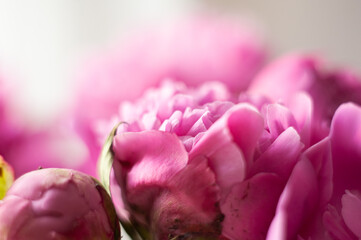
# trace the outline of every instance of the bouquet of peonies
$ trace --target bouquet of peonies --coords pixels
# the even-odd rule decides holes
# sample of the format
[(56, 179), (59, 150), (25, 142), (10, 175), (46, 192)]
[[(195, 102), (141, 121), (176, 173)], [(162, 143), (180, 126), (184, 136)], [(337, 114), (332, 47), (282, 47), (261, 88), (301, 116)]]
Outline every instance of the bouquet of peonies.
[[(219, 239), (224, 240), (356, 240), (361, 238), (361, 79), (348, 69), (330, 69), (324, 60), (311, 54), (292, 54), (271, 62), (260, 70), (266, 55), (264, 45), (257, 35), (231, 22), (208, 19), (199, 19), (176, 28), (187, 34), (180, 36), (177, 30), (167, 34), (152, 31), (150, 43), (134, 41), (117, 61), (93, 68), (89, 85), (79, 91), (80, 100), (74, 104), (73, 129), (89, 148), (89, 160), (74, 168), (93, 174), (97, 162), (101, 183), (92, 177), (75, 170), (55, 168), (34, 170), (17, 179), (0, 202), (0, 240), (65, 239), (120, 239), (119, 221), (132, 239), (143, 240)], [(0, 158), (0, 195), (7, 190), (13, 179), (11, 167)], [(69, 158), (60, 163), (48, 167), (63, 167)], [(99, 139), (105, 143), (98, 161), (100, 149)], [(19, 167), (24, 160), (19, 157), (16, 161)]]

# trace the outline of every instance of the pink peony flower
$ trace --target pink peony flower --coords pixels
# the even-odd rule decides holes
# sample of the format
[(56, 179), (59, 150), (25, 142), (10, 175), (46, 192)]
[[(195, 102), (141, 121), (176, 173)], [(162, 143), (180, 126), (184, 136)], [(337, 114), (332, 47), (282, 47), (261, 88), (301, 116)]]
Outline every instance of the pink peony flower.
[(28, 173), (17, 179), (8, 192), (6, 196), (0, 203), (0, 239), (8, 240), (71, 239), (120, 239), (119, 228), (119, 224), (109, 197), (106, 192), (96, 180), (89, 176), (73, 170), (59, 169), (43, 169)]
[(236, 93), (246, 88), (253, 77), (263, 64), (266, 57), (265, 44), (259, 34), (247, 25), (228, 19), (221, 18), (209, 17), (194, 17), (143, 29), (130, 36), (117, 51), (110, 56), (101, 56), (88, 65), (81, 77), (75, 110), (76, 130), (82, 137), (88, 146), (91, 159), (95, 162), (99, 154), (102, 143), (96, 139), (94, 127), (99, 119), (107, 119), (117, 113), (119, 102), (126, 100), (133, 100), (141, 96), (146, 89), (157, 85), (166, 78), (170, 78), (184, 82), (192, 87), (210, 81), (221, 81)]
[(287, 102), (296, 92), (304, 91), (308, 93), (314, 101), (315, 115), (322, 120), (327, 120), (329, 124), (335, 111), (340, 104), (350, 101), (361, 104), (361, 79), (349, 70), (345, 69), (341, 69), (331, 70), (326, 68), (326, 64), (321, 59), (310, 55), (295, 54), (283, 57), (273, 62), (263, 69), (255, 78), (249, 88), (249, 92), (253, 94), (260, 94), (268, 97), (275, 101), (280, 101)]
[[(290, 220), (286, 226), (288, 236), (294, 237), (307, 235), (313, 231), (312, 221), (293, 221), (292, 215), (301, 215), (312, 219), (315, 209), (326, 204), (330, 197), (331, 160), (329, 152), (330, 143), (328, 138), (314, 144), (311, 139), (314, 131), (319, 129), (313, 125), (313, 102), (307, 94), (298, 94), (286, 105), (271, 102), (266, 99), (262, 101), (257, 96), (249, 97), (248, 102), (259, 103), (254, 105), (244, 102), (239, 103), (221, 83), (209, 83), (196, 89), (190, 89), (180, 83), (166, 82), (158, 89), (149, 90), (144, 97), (133, 103), (123, 103), (120, 107), (119, 119), (123, 122), (119, 126), (114, 137), (109, 139), (100, 163), (102, 179), (109, 188), (119, 217), (128, 231), (132, 224), (143, 239), (179, 239), (266, 239), (279, 239), (284, 222)], [(297, 198), (297, 193), (289, 190), (301, 190), (311, 194), (303, 198)], [(291, 199), (298, 208), (292, 211), (286, 207)], [(292, 217), (279, 220), (285, 210)], [(302, 177), (306, 177), (306, 181), (299, 181)], [(135, 232), (130, 231), (131, 235), (136, 236)], [(111, 148), (107, 154), (107, 147)], [(299, 233), (301, 227), (304, 231)]]

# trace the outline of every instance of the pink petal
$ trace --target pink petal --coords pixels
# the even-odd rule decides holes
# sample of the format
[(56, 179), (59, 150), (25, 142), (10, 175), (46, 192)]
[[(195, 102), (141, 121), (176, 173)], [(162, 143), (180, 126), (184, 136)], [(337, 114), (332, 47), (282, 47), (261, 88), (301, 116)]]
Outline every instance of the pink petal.
[(247, 104), (238, 104), (233, 108), (234, 110), (230, 112), (227, 123), (235, 143), (239, 146), (243, 153), (247, 162), (250, 162), (253, 157), (254, 151), (257, 143), (261, 135), (264, 130), (264, 123), (263, 118), (259, 112), (252, 106)]
[(253, 153), (256, 143), (261, 131), (263, 130), (263, 121), (261, 116), (254, 108), (247, 104), (238, 104), (230, 110), (221, 118), (213, 124), (200, 140), (194, 146), (190, 153), (190, 159), (194, 159), (198, 156), (205, 156), (209, 159), (209, 164), (216, 174), (217, 183), (219, 183), (225, 191), (235, 183), (240, 182), (245, 178), (246, 166), (244, 155), (246, 152), (249, 156)]
[(264, 115), (266, 120), (266, 126), (268, 129), (271, 135), (272, 139), (276, 138), (289, 127), (292, 127), (298, 130), (297, 122), (295, 120), (290, 110), (283, 106), (279, 104), (270, 104), (265, 107), (264, 111), (265, 111)]
[(221, 203), (221, 210), (225, 217), (223, 224), (222, 234), (230, 239), (250, 239), (254, 240), (261, 239), (265, 239), (268, 228), (274, 215), (278, 200), (283, 188), (281, 179), (273, 174), (265, 173), (261, 173), (241, 183), (236, 184), (231, 190), (225, 201)]
[(257, 173), (262, 172), (274, 173), (278, 175), (285, 182), (286, 182), (292, 170), (299, 158), (303, 145), (300, 141), (300, 137), (294, 128), (290, 127), (284, 131), (258, 159), (254, 163), (250, 168), (249, 176), (251, 176)]
[[(306, 224), (312, 218), (314, 210), (318, 203), (317, 186), (317, 177), (311, 163), (306, 158), (297, 163), (281, 196), (278, 204), (276, 213), (269, 230), (267, 239), (271, 240), (273, 236), (284, 236), (284, 239), (294, 239), (297, 235), (305, 223)], [(284, 223), (284, 227), (279, 227), (280, 223)]]
[(171, 236), (177, 236), (197, 234), (204, 237), (216, 236), (220, 234), (220, 220), (221, 215), (217, 204), (219, 200), (218, 188), (215, 182), (215, 175), (207, 165), (207, 160), (203, 158), (191, 163), (173, 177), (170, 181), (168, 190), (163, 192), (156, 200), (152, 209), (152, 217), (151, 222), (153, 229), (157, 229), (157, 239), (165, 239)]
[(318, 178), (318, 182), (320, 201), (320, 206), (322, 207), (326, 205), (330, 199), (332, 195), (333, 185), (333, 172), (330, 138), (326, 138), (314, 145), (305, 151), (303, 155), (309, 159), (315, 170)]
[(314, 122), (313, 110), (314, 110), (312, 98), (306, 93), (302, 92), (294, 95), (290, 100), (287, 105), (291, 111), (293, 115), (296, 120), (298, 128), (298, 131), (301, 137), (301, 140), (305, 145), (307, 147), (312, 143), (310, 143), (313, 137), (313, 130), (319, 130), (317, 129), (313, 129), (313, 120)]
[(155, 131), (146, 131), (142, 132), (128, 132), (116, 135), (113, 144), (113, 149), (117, 160), (118, 160), (124, 165), (129, 167), (129, 171), (127, 173), (127, 187), (130, 188), (137, 186), (138, 184), (157, 183), (161, 183), (165, 182), (187, 164), (188, 156), (183, 145), (176, 135), (165, 132)]
[(119, 185), (125, 185), (127, 199), (130, 203), (135, 205), (140, 209), (147, 210), (152, 204), (152, 200), (161, 190), (167, 186), (169, 179), (186, 166), (188, 159), (188, 155), (183, 145), (176, 135), (170, 133), (157, 131), (146, 131), (142, 132), (127, 132), (116, 135), (113, 142), (113, 150), (115, 154), (115, 160), (120, 163), (119, 169), (115, 171), (115, 177)]
[(345, 223), (350, 230), (360, 239), (361, 237), (361, 197), (354, 194), (349, 191), (345, 191), (347, 192), (342, 197), (342, 209), (341, 213)]
[(361, 107), (351, 103), (347, 103), (340, 106), (334, 115), (331, 126), (331, 131), (330, 135), (333, 159), (334, 179), (334, 192), (332, 202), (338, 210), (340, 206), (340, 199), (346, 189), (361, 189), (361, 176), (360, 172), (361, 166)]
[(343, 240), (357, 240), (347, 228), (343, 220), (337, 211), (332, 205), (328, 205), (327, 209), (324, 214), (323, 217), (323, 222), (328, 235), (333, 237), (330, 239)]

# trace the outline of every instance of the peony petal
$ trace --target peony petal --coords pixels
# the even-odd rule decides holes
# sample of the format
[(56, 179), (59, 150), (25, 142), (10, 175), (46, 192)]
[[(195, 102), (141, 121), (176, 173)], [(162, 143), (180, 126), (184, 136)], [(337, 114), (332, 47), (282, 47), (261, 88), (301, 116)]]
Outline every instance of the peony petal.
[(247, 104), (241, 104), (235, 106), (220, 119), (214, 123), (211, 127), (195, 145), (189, 154), (191, 160), (199, 156), (206, 156), (212, 169), (216, 174), (217, 183), (219, 183), (225, 192), (236, 182), (240, 182), (245, 178), (246, 170), (246, 164), (244, 156), (244, 151), (249, 155), (253, 154), (254, 148), (258, 137), (263, 128), (263, 122), (262, 118), (257, 111)]
[(333, 185), (333, 172), (332, 165), (331, 146), (329, 137), (323, 140), (307, 149), (303, 155), (309, 159), (315, 170), (318, 178), (318, 182), (320, 201), (320, 207), (326, 206), (332, 195)]
[(274, 173), (281, 177), (285, 183), (286, 182), (292, 170), (299, 158), (303, 145), (300, 141), (300, 137), (294, 128), (290, 127), (284, 131), (260, 157), (254, 163), (250, 168), (249, 177), (257, 173), (262, 172)]
[(218, 188), (215, 183), (215, 175), (207, 165), (207, 160), (201, 157), (198, 161), (194, 161), (187, 166), (172, 178), (170, 181), (168, 190), (163, 192), (156, 200), (152, 211), (152, 224), (158, 231), (158, 235), (157, 239), (164, 239), (170, 235), (180, 237), (194, 234), (199, 236), (208, 237), (214, 235), (216, 236), (220, 234), (220, 220), (221, 215), (217, 203), (219, 200)]
[(243, 153), (247, 162), (250, 162), (253, 157), (254, 151), (259, 138), (264, 130), (264, 122), (263, 118), (256, 108), (251, 105), (245, 103), (236, 105), (230, 113), (228, 119), (227, 124), (235, 143), (239, 146)]
[(231, 190), (224, 202), (221, 202), (221, 210), (225, 217), (223, 224), (222, 234), (230, 239), (250, 239), (254, 240), (261, 239), (265, 239), (268, 228), (274, 215), (278, 200), (283, 188), (281, 179), (274, 174), (266, 173), (261, 173), (241, 183), (236, 184)]
[(333, 237), (330, 239), (343, 240), (357, 240), (347, 228), (344, 222), (341, 217), (338, 213), (336, 209), (331, 205), (328, 205), (327, 209), (324, 214), (323, 217), (323, 222), (328, 235)]
[(296, 121), (289, 109), (279, 104), (268, 104), (264, 109), (265, 113), (264, 114), (266, 121), (266, 126), (268, 129), (271, 135), (271, 139), (276, 139), (279, 135), (287, 129), (287, 128), (292, 127), (297, 130), (298, 130), (297, 122)]
[(115, 156), (115, 161), (119, 162), (118, 170), (115, 170), (115, 178), (121, 186), (125, 186), (127, 199), (130, 205), (134, 205), (139, 211), (148, 210), (152, 204), (152, 199), (159, 194), (160, 191), (167, 186), (169, 179), (186, 166), (188, 159), (188, 155), (181, 141), (174, 134), (160, 131), (145, 131), (143, 132), (132, 132), (120, 133), (114, 137), (113, 145), (113, 149)]
[[(305, 223), (313, 216), (313, 212), (318, 203), (317, 186), (317, 177), (312, 165), (307, 159), (303, 159), (297, 163), (281, 196), (277, 208), (276, 213), (269, 230), (267, 239), (271, 239), (271, 236), (284, 236), (284, 239), (294, 239), (297, 235)], [(284, 227), (280, 228), (279, 225), (280, 223), (284, 223)], [(285, 229), (286, 233), (284, 234)]]
[(361, 107), (351, 103), (347, 103), (340, 106), (336, 112), (332, 121), (330, 137), (332, 150), (334, 175), (334, 190), (332, 202), (337, 209), (340, 209), (340, 199), (346, 189), (361, 189), (361, 176), (360, 172), (361, 166)]
[(136, 186), (139, 184), (158, 183), (162, 184), (175, 174), (187, 164), (188, 156), (181, 141), (173, 134), (157, 131), (146, 131), (142, 132), (129, 132), (116, 135), (113, 144), (113, 149), (115, 154), (116, 160), (120, 161), (124, 166), (128, 166), (129, 170), (127, 173), (127, 185), (128, 189)]
[(341, 213), (345, 223), (350, 230), (360, 239), (361, 237), (361, 197), (354, 194), (349, 191), (345, 191), (347, 192), (342, 197), (342, 209)]
[(291, 111), (297, 123), (298, 128), (301, 140), (305, 145), (307, 147), (316, 140), (312, 140), (318, 136), (312, 136), (314, 130), (319, 130), (317, 129), (313, 129), (313, 125), (318, 123), (312, 122), (315, 120), (313, 114), (314, 109), (313, 104), (312, 98), (305, 92), (295, 94), (290, 100), (287, 105)]

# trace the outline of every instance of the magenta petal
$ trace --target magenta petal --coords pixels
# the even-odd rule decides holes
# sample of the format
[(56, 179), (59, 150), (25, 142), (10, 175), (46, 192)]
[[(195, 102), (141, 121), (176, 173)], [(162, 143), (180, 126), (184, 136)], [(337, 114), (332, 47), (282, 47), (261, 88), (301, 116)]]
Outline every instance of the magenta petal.
[(346, 191), (346, 194), (343, 195), (342, 200), (342, 209), (341, 213), (345, 223), (350, 230), (360, 239), (361, 237), (361, 197), (354, 194), (349, 191)]
[(265, 239), (267, 232), (269, 226), (275, 213), (276, 206), (283, 187), (281, 179), (274, 174), (264, 173), (260, 173), (250, 179), (235, 185), (223, 203), (221, 201), (221, 210), (225, 217), (223, 224), (223, 229), (222, 234), (226, 237), (233, 240), (244, 239), (250, 239), (255, 240), (260, 239)]
[(253, 106), (246, 104), (238, 104), (231, 111), (229, 115), (227, 124), (234, 140), (240, 148), (244, 155), (247, 162), (250, 162), (253, 156), (256, 145), (261, 135), (264, 130), (264, 122), (263, 118), (259, 112)]
[[(307, 223), (312, 217), (314, 209), (317, 205), (318, 201), (317, 188), (317, 181), (315, 172), (311, 163), (306, 158), (297, 163), (281, 196), (278, 204), (276, 213), (269, 230), (267, 239), (273, 240), (272, 236), (284, 236), (284, 239), (294, 239), (302, 228), (303, 223)], [(284, 223), (284, 226), (280, 227), (280, 223)], [(285, 229), (287, 233), (284, 233)]]
[(160, 195), (155, 202), (152, 211), (152, 216), (151, 223), (153, 228), (157, 230), (157, 239), (166, 239), (178, 236), (180, 239), (183, 235), (190, 237), (194, 235), (194, 237), (201, 236), (205, 237), (218, 236), (221, 228), (220, 224), (221, 216), (218, 206), (219, 196), (214, 174), (207, 165), (207, 160), (203, 158), (196, 161), (192, 162), (172, 178), (169, 183), (169, 188)]
[(296, 120), (298, 128), (298, 131), (301, 137), (301, 140), (305, 145), (307, 147), (311, 144), (312, 140), (316, 137), (312, 135), (314, 130), (319, 130), (317, 129), (313, 129), (314, 120), (313, 111), (314, 110), (312, 98), (305, 92), (301, 92), (296, 94), (291, 98), (287, 104), (293, 115)]
[(190, 153), (190, 160), (194, 159), (200, 156), (205, 156), (208, 158), (210, 166), (216, 175), (217, 183), (225, 190), (232, 186), (233, 184), (244, 180), (246, 172), (246, 164), (244, 154), (246, 153), (249, 155), (253, 154), (256, 143), (261, 131), (263, 130), (263, 120), (259, 113), (254, 108), (247, 104), (241, 104), (234, 107), (226, 113), (223, 117), (216, 121), (204, 135), (195, 145)]
[(250, 167), (250, 174), (251, 176), (259, 172), (265, 172), (274, 173), (279, 176), (286, 182), (292, 170), (299, 158), (303, 145), (300, 141), (300, 137), (294, 128), (290, 127), (283, 132), (259, 158), (255, 161), (253, 166)]
[(340, 203), (340, 199), (346, 189), (361, 189), (361, 176), (360, 172), (361, 166), (361, 107), (351, 103), (347, 103), (340, 106), (335, 113), (332, 121), (330, 134), (332, 151), (334, 175), (334, 190), (332, 202), (338, 210), (339, 209)]
[(297, 123), (289, 109), (279, 104), (269, 104), (264, 108), (265, 113), (264, 113), (266, 121), (266, 126), (268, 129), (272, 138), (273, 139), (277, 138), (280, 134), (286, 130), (287, 128), (292, 127), (298, 130), (298, 128)]
[(148, 184), (161, 184), (167, 181), (175, 174), (187, 164), (188, 156), (181, 141), (177, 137), (176, 135), (170, 133), (157, 131), (146, 131), (142, 132), (132, 132), (122, 133), (115, 136), (113, 144), (113, 148), (116, 159), (120, 161), (124, 166), (128, 166), (129, 170), (127, 173), (127, 189), (135, 187), (139, 184), (143, 185)]
[[(161, 190), (167, 187), (169, 179), (186, 166), (188, 159), (188, 155), (183, 145), (176, 135), (170, 133), (157, 131), (146, 131), (142, 132), (131, 132), (121, 133), (115, 136), (113, 143), (113, 149), (115, 156), (114, 164), (115, 170), (115, 179), (121, 187), (126, 187), (121, 191), (126, 195), (128, 203), (141, 211), (148, 211), (152, 204), (153, 199), (158, 195)], [(124, 205), (119, 197), (116, 205), (119, 205), (116, 210), (125, 218), (127, 213), (119, 209)], [(115, 188), (111, 192), (118, 191), (120, 189)], [(142, 216), (138, 221), (144, 221)]]
[(347, 228), (343, 220), (336, 210), (332, 205), (328, 205), (327, 209), (324, 214), (323, 217), (323, 223), (327, 232), (328, 235), (333, 237), (330, 239), (343, 240), (357, 240)]
[(333, 172), (330, 140), (328, 137), (307, 149), (303, 155), (309, 159), (315, 170), (318, 178), (318, 182), (320, 202), (320, 206), (323, 207), (327, 204), (330, 199), (332, 195), (333, 185)]

